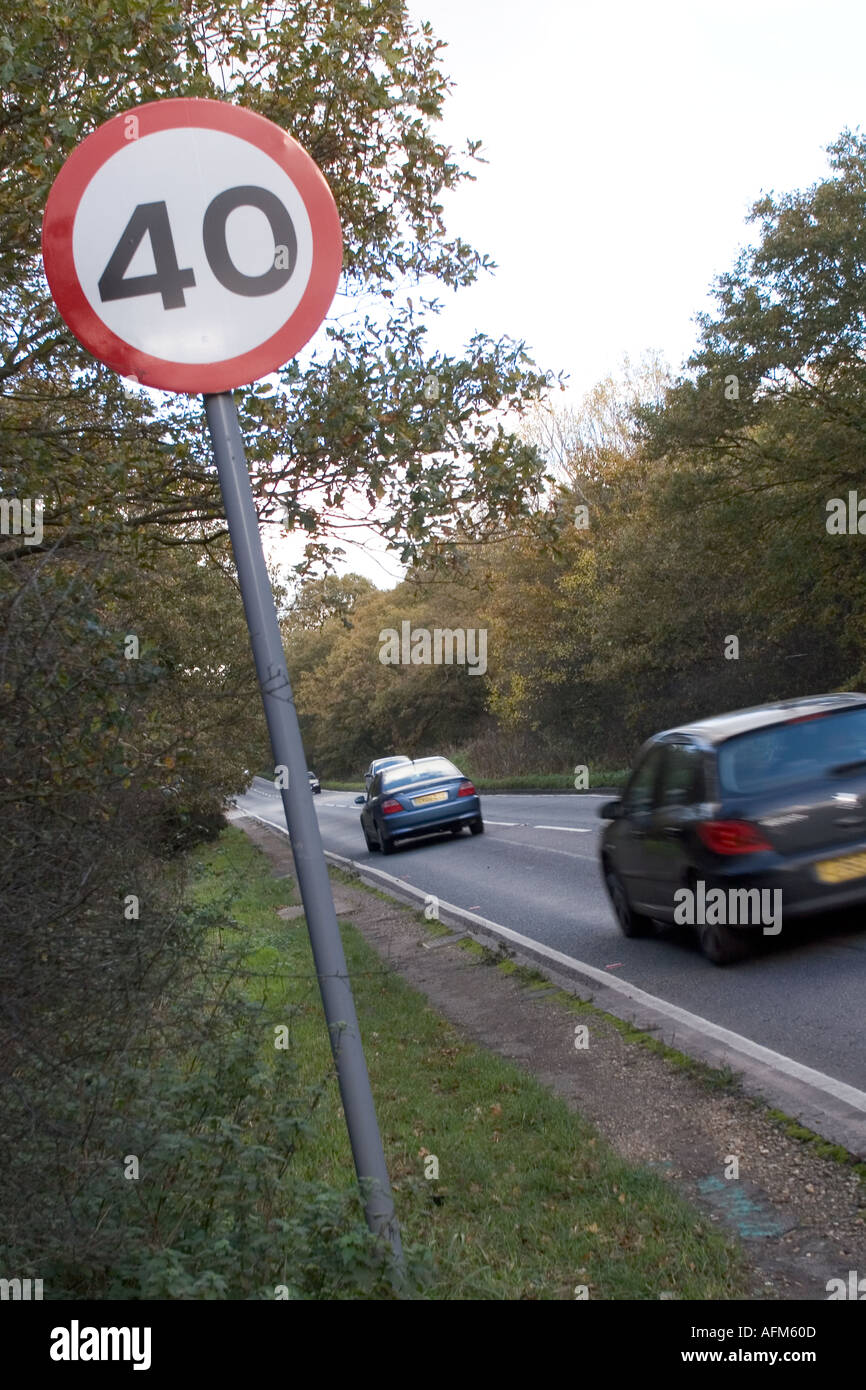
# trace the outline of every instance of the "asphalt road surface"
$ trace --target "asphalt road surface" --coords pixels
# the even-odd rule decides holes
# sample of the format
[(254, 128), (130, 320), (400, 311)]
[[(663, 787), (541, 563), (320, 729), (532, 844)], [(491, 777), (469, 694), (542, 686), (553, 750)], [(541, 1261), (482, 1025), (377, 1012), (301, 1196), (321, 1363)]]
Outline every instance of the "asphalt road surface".
[[(582, 794), (489, 794), (481, 796), (486, 834), (399, 842), (392, 857), (366, 851), (353, 794), (324, 790), (314, 798), (325, 849), (380, 869), (441, 900), (472, 911), (640, 987), (650, 993), (859, 1089), (866, 1089), (866, 911), (827, 917), (785, 928), (779, 938), (761, 938), (757, 957), (721, 970), (702, 957), (693, 933), (686, 928), (663, 928), (655, 938), (628, 941), (619, 932), (599, 873), (597, 848), (602, 826), (597, 809), (609, 796)], [(286, 829), (280, 796), (271, 783), (257, 778), (248, 793), (236, 799), (238, 807)]]

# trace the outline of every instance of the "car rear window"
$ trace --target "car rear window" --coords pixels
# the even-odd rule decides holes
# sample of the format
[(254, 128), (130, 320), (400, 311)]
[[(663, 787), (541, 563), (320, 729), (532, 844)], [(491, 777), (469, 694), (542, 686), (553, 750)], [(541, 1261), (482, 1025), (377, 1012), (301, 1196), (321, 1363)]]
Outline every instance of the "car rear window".
[(381, 774), (383, 788), (410, 785), (423, 781), (446, 777), (461, 777), (462, 775), (454, 765), (445, 759), (436, 759), (421, 765), (408, 764), (386, 769)]
[[(719, 746), (718, 757), (719, 782), (722, 790), (731, 793), (745, 793), (766, 790), (823, 780), (830, 776), (844, 777), (849, 772), (866, 771), (866, 706), (826, 715), (811, 716), (750, 731), (726, 741)], [(855, 766), (862, 762), (862, 770)]]

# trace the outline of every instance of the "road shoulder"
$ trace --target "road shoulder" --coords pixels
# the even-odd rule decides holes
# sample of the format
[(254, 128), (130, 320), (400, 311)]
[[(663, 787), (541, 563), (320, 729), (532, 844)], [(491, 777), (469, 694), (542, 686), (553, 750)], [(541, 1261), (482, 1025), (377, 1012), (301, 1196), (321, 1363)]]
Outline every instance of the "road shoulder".
[[(820, 1153), (759, 1102), (742, 1094), (730, 1076), (675, 1058), (655, 1040), (544, 979), (544, 971), (529, 972), (394, 901), (332, 869), (338, 917), (350, 921), (389, 966), (426, 995), (431, 1005), (475, 1042), (526, 1069), (587, 1119), (627, 1160), (648, 1166), (678, 1187), (717, 1226), (738, 1236), (755, 1274), (755, 1295), (785, 1299), (826, 1299), (829, 1279), (847, 1279), (849, 1270), (866, 1271), (866, 1189), (856, 1165)], [(292, 862), (285, 835), (248, 817), (232, 817), (282, 873)]]

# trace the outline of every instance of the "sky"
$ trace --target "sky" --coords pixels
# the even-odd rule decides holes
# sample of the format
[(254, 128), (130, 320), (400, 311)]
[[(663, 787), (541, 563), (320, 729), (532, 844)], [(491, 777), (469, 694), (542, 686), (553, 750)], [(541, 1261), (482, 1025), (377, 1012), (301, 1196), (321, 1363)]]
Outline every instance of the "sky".
[(488, 164), (446, 203), (449, 226), (499, 263), (495, 275), (450, 298), (439, 332), (456, 349), (477, 328), (525, 339), (541, 366), (570, 373), (571, 387), (580, 396), (629, 354), (657, 348), (676, 369), (696, 343), (695, 313), (711, 306), (710, 285), (755, 233), (744, 220), (760, 193), (807, 187), (827, 173), (826, 148), (846, 125), (856, 127), (866, 116), (866, 5), (845, 0), (724, 0), (653, 0), (653, 4), (619, 0), (410, 0), (410, 12), (448, 43), (443, 64), (456, 86), (446, 105), (443, 138), (459, 147), (467, 136), (482, 140)]
[[(477, 166), (477, 179), (444, 199), (449, 229), (492, 257), (499, 268), (467, 290), (441, 292), (446, 307), (431, 331), (431, 347), (458, 352), (476, 330), (523, 339), (539, 366), (569, 375), (569, 393), (578, 398), (630, 356), (657, 349), (675, 371), (697, 343), (696, 313), (712, 308), (711, 285), (757, 232), (745, 219), (759, 195), (808, 187), (828, 173), (826, 148), (846, 126), (857, 128), (866, 116), (866, 7), (861, 0), (653, 0), (409, 0), (410, 13), (448, 43), (441, 64), (454, 83), (438, 137), (459, 150), (468, 138), (481, 139), (487, 164)], [(386, 588), (400, 577), (396, 561), (352, 551), (348, 564)]]

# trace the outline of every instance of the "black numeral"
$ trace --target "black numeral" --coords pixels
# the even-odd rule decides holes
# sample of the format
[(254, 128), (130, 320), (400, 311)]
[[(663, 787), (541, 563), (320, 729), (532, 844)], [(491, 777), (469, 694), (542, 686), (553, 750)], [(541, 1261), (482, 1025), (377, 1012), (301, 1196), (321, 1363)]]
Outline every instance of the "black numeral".
[[(267, 295), (281, 288), (291, 276), (297, 258), (297, 242), (292, 220), (283, 203), (271, 191), (255, 186), (237, 186), (217, 195), (206, 210), (203, 222), (203, 242), (209, 264), (214, 275), (225, 288), (237, 294), (249, 297)], [(226, 240), (226, 222), (231, 212), (242, 206), (255, 207), (264, 213), (270, 223), (275, 245), (275, 263), (278, 258), (276, 253), (283, 251), (285, 264), (273, 264), (260, 276), (249, 276), (239, 271), (230, 258)]]
[[(218, 194), (211, 202), (204, 215), (202, 233), (205, 254), (214, 276), (227, 289), (236, 294), (249, 297), (268, 295), (283, 287), (293, 274), (297, 258), (297, 239), (291, 216), (282, 202), (269, 190), (255, 186), (238, 186)], [(160, 293), (165, 310), (185, 307), (184, 290), (196, 285), (194, 270), (179, 268), (165, 201), (137, 205), (98, 283), (101, 298), (104, 302)], [(250, 276), (237, 269), (229, 254), (226, 235), (227, 219), (232, 212), (241, 206), (251, 206), (263, 212), (269, 221), (274, 240), (274, 262), (262, 275)], [(126, 271), (146, 234), (150, 237), (155, 267), (155, 273), (126, 278)]]
[[(185, 307), (184, 289), (196, 285), (193, 269), (179, 269), (165, 201), (137, 205), (99, 281), (100, 296), (104, 302), (157, 293), (161, 294), (165, 310)], [(149, 233), (156, 273), (123, 278), (143, 238)]]

